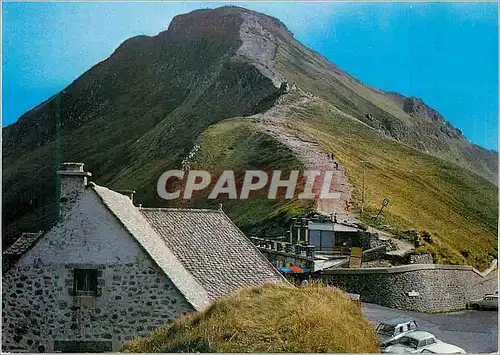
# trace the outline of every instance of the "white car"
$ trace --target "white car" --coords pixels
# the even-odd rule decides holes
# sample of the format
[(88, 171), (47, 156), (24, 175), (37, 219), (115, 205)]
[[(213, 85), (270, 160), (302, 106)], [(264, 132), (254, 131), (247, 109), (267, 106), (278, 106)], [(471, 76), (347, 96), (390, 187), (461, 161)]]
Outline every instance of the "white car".
[(379, 339), (381, 348), (387, 347), (398, 340), (401, 337), (411, 331), (414, 331), (418, 329), (416, 322), (412, 319), (407, 317), (396, 317), (387, 319), (378, 324), (376, 331), (377, 335)]
[(397, 339), (397, 343), (382, 350), (383, 353), (428, 353), (451, 354), (465, 354), (464, 350), (454, 345), (445, 343), (435, 338), (435, 336), (429, 332), (416, 330), (408, 333)]
[(435, 338), (435, 336), (429, 332), (416, 330), (408, 333), (397, 339), (397, 343), (389, 346), (382, 350), (383, 353), (419, 353), (426, 348), (431, 346), (442, 342)]
[(443, 343), (438, 343), (425, 348), (420, 352), (423, 354), (466, 354), (466, 352), (461, 348), (457, 346), (451, 344)]

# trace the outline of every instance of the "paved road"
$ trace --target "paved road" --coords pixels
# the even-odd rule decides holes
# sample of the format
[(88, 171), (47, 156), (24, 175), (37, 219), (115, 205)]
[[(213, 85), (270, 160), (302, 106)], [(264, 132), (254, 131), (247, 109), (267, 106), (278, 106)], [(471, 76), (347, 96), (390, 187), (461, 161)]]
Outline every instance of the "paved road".
[(393, 309), (372, 304), (363, 303), (363, 311), (371, 323), (375, 326), (380, 321), (391, 317), (402, 316), (409, 316), (413, 318), (421, 329), (431, 332), (440, 340), (454, 344), (461, 347), (468, 353), (490, 353), (498, 351), (498, 312), (494, 311), (463, 311), (450, 313), (434, 314), (429, 314), (406, 311)]

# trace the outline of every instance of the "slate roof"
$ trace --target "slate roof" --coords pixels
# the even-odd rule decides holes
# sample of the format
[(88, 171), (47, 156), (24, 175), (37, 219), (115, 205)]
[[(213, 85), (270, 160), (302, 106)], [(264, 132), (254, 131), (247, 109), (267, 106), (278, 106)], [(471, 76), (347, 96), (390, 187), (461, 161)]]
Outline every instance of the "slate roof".
[(253, 244), (236, 226), (222, 210), (137, 208), (128, 197), (106, 188), (91, 183), (92, 187), (101, 198), (104, 204), (116, 217), (147, 252), (196, 309), (201, 309), (212, 301), (242, 287), (261, 285), (265, 283), (286, 283), (285, 279), (267, 260)]
[(22, 233), (21, 237), (16, 240), (7, 250), (5, 250), (3, 254), (14, 255), (21, 255), (25, 253), (29, 249), (38, 241), (43, 234), (41, 231), (37, 233)]
[(282, 275), (274, 268), (253, 244), (236, 226), (222, 210), (186, 209), (161, 209), (141, 208), (140, 211), (149, 223), (162, 238), (166, 246), (172, 251), (185, 267), (207, 291), (211, 299), (216, 299), (244, 286), (255, 286), (267, 283), (282, 283), (286, 282)]
[(105, 205), (115, 216), (128, 231), (139, 243), (163, 271), (172, 281), (177, 288), (184, 296), (188, 302), (192, 304), (194, 308), (198, 310), (202, 309), (210, 303), (208, 296), (206, 291), (184, 267), (166, 245), (163, 240), (151, 227), (143, 216), (128, 197), (106, 188), (90, 183), (91, 186), (101, 199)]
[(8, 248), (2, 253), (2, 273), (6, 272), (20, 259), (22, 255), (34, 246), (43, 235), (43, 232), (39, 232), (37, 233), (24, 233)]
[[(149, 255), (170, 279), (187, 300), (198, 311), (209, 305), (211, 301), (246, 286), (257, 286), (266, 283), (287, 283), (286, 279), (273, 267), (254, 245), (238, 228), (222, 210), (140, 208), (135, 206), (127, 196), (93, 183), (89, 183), (104, 205)], [(25, 233), (10, 247), (4, 253), (4, 271), (40, 239), (43, 234), (39, 233)]]

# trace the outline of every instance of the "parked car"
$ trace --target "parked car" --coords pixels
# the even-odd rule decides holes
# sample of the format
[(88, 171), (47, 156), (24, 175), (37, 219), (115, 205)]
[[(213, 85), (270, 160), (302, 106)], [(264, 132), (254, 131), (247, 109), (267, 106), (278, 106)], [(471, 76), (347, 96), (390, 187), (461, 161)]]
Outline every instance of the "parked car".
[(429, 346), (425, 348), (420, 352), (423, 354), (466, 354), (466, 352), (461, 348), (457, 346), (442, 342), (444, 343), (439, 343)]
[(378, 324), (376, 329), (377, 335), (379, 339), (381, 348), (388, 346), (405, 334), (418, 329), (416, 322), (412, 319), (407, 317), (396, 317), (394, 318), (387, 319)]
[(498, 294), (490, 294), (484, 296), (483, 299), (471, 301), (467, 303), (466, 307), (469, 309), (480, 310), (498, 310)]
[(426, 348), (431, 346), (442, 342), (435, 338), (435, 336), (429, 332), (416, 330), (407, 333), (400, 337), (391, 345), (382, 350), (383, 353), (419, 353)]

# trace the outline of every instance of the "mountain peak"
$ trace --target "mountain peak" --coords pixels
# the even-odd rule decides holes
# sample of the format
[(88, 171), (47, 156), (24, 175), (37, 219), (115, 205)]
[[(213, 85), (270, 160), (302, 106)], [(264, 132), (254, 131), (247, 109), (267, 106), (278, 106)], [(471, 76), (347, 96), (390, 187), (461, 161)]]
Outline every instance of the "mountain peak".
[(203, 33), (212, 35), (216, 35), (222, 31), (227, 30), (232, 30), (234, 34), (239, 27), (246, 19), (251, 18), (258, 22), (268, 31), (276, 36), (294, 36), (281, 21), (273, 17), (237, 6), (223, 6), (215, 9), (199, 9), (188, 13), (175, 16), (172, 20), (168, 28), (168, 32), (178, 34), (198, 34)]
[[(100, 183), (121, 189), (137, 189), (142, 197), (141, 203), (158, 206), (155, 187), (158, 174), (167, 169), (177, 169), (203, 134), (212, 130), (221, 121), (275, 112), (279, 123), (287, 127), (292, 122), (300, 122), (300, 143), (314, 132), (336, 129), (335, 133), (326, 140), (327, 145), (342, 142), (342, 147), (368, 140), (374, 152), (386, 141), (411, 147), (462, 166), (495, 182), (498, 170), (497, 155), (472, 145), (449, 128), (445, 121), (433, 122), (432, 117), (442, 117), (419, 99), (396, 94), (388, 94), (364, 84), (296, 40), (284, 24), (272, 17), (235, 6), (197, 10), (174, 18), (168, 28), (156, 36), (136, 36), (126, 41), (107, 59), (95, 65), (53, 98), (24, 114), (20, 120), (2, 131), (4, 178), (3, 222), (6, 239), (12, 238), (22, 231), (45, 229), (55, 218), (47, 212), (57, 199), (53, 194), (56, 184), (54, 172), (57, 168), (54, 157), (83, 161), (101, 178)], [(238, 140), (252, 139), (252, 144), (235, 151), (242, 155), (234, 160), (257, 168), (262, 165), (278, 168), (282, 162), (273, 155), (284, 153), (276, 148), (269, 155), (266, 141), (274, 142), (272, 137), (256, 137), (251, 131), (238, 129), (217, 138), (218, 142), (230, 139), (233, 133)], [(354, 134), (350, 143), (347, 133), (358, 126), (367, 130), (361, 139)], [(345, 159), (358, 159), (359, 153), (345, 154)], [(232, 146), (224, 153), (233, 154)], [(19, 193), (29, 191), (19, 199)], [(353, 160), (351, 167), (360, 165)], [(381, 151), (382, 161), (387, 155)], [(245, 124), (253, 119), (242, 119)]]
[(167, 31), (170, 34), (178, 36), (188, 36), (190, 37), (198, 35), (220, 36), (224, 34), (229, 35), (237, 31), (242, 22), (241, 12), (232, 7), (224, 7), (213, 10), (211, 9), (206, 9), (196, 10), (189, 13), (175, 16), (172, 20)]

